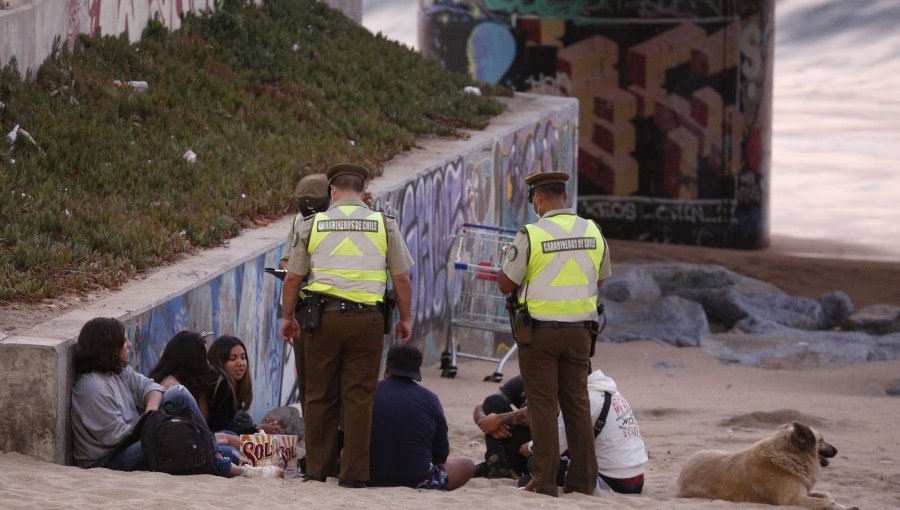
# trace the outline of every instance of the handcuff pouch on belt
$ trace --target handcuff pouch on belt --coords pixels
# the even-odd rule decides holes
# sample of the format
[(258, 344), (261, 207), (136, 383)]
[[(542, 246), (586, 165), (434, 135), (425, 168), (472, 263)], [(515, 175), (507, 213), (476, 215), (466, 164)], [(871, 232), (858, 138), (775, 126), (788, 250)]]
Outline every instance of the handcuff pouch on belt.
[(393, 312), (396, 306), (396, 299), (394, 290), (389, 290), (385, 292), (382, 310), (384, 322), (384, 334), (389, 334), (391, 330), (393, 316)]
[(303, 330), (310, 331), (321, 327), (323, 313), (324, 301), (321, 295), (314, 293), (307, 293), (297, 310), (297, 318), (300, 326)]
[(529, 345), (533, 341), (532, 326), (532, 317), (528, 310), (527, 303), (519, 303), (517, 293), (513, 291), (506, 297), (506, 307), (510, 318), (511, 330), (513, 337), (517, 344), (524, 345)]

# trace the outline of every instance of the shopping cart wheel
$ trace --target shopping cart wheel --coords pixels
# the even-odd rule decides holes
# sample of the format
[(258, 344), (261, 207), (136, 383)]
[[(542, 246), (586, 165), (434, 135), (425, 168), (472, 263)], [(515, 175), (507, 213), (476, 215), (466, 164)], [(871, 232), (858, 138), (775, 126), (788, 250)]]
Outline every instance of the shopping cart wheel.
[(450, 366), (451, 362), (451, 354), (452, 353), (444, 351), (441, 356), (441, 360), (440, 369), (443, 370), (447, 369)]
[(487, 376), (482, 380), (485, 382), (501, 382), (503, 378), (503, 374), (499, 372), (496, 372), (491, 375)]
[(441, 377), (444, 378), (455, 378), (455, 377), (457, 373), (457, 367), (455, 366), (446, 366), (448, 367), (442, 369)]

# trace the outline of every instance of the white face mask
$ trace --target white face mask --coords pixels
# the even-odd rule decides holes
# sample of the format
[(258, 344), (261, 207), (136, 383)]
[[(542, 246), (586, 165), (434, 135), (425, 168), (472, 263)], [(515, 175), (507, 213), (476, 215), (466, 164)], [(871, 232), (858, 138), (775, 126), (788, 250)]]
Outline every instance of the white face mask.
[(541, 204), (542, 202), (542, 198), (540, 194), (535, 193), (532, 204), (533, 208), (534, 211), (537, 216), (542, 216), (541, 207), (540, 209), (538, 202), (540, 198)]

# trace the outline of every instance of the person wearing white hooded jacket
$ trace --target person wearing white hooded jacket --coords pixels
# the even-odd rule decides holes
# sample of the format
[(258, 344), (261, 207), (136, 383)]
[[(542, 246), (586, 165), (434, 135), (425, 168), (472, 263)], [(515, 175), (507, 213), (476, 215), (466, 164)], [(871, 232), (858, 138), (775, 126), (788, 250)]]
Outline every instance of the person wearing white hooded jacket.
[[(610, 404), (605, 423), (595, 442), (600, 478), (597, 485), (602, 489), (611, 490), (621, 493), (640, 493), (643, 486), (645, 465), (648, 458), (638, 425), (628, 402), (618, 391), (615, 381), (598, 369), (588, 376), (587, 383), (590, 402), (591, 418), (595, 424), (602, 411), (606, 393), (610, 393)], [(558, 417), (559, 441), (560, 451), (566, 452), (568, 448), (563, 417), (561, 412)], [(523, 446), (523, 454), (529, 455), (532, 442)]]

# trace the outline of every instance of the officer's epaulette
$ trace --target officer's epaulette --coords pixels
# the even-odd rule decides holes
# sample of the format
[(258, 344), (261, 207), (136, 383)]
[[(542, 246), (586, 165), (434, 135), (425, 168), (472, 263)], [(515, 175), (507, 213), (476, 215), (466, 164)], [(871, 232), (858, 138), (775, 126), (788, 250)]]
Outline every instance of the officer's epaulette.
[(527, 227), (523, 226), (519, 229), (519, 233), (520, 232), (524, 234), (528, 234), (528, 232)]
[(318, 213), (313, 213), (303, 217), (303, 221), (309, 220), (313, 218)]
[(381, 214), (386, 218), (388, 218), (392, 220), (396, 220), (396, 217), (392, 215), (387, 214), (382, 212)]

